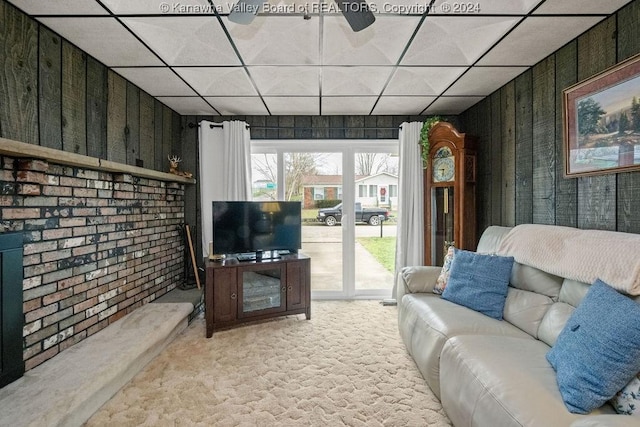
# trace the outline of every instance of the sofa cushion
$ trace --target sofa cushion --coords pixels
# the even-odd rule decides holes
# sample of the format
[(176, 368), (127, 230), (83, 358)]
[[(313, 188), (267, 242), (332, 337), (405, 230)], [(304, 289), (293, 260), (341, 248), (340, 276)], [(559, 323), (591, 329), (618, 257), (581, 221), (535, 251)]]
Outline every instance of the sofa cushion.
[(447, 301), (432, 293), (408, 294), (399, 301), (398, 308), (400, 334), (410, 355), (411, 354), (427, 383), (438, 397), (440, 392), (440, 355), (442, 348), (447, 340), (454, 336), (471, 334), (505, 336), (518, 337), (522, 339), (533, 339), (532, 337), (510, 323), (494, 319), (459, 305)]
[[(407, 292), (412, 293), (432, 292), (441, 269), (441, 268), (433, 266), (409, 266), (401, 268), (400, 277), (401, 283), (398, 285), (399, 291), (402, 287), (402, 295)], [(397, 299), (400, 300), (401, 296)]]
[(443, 261), (443, 265), (439, 276), (434, 287), (433, 292), (437, 294), (442, 294), (447, 284), (450, 272), (451, 263), (452, 263), (455, 251), (454, 246), (450, 246), (448, 249)]
[[(564, 405), (557, 387), (554, 370), (544, 358), (549, 347), (540, 341), (508, 337), (466, 335), (452, 338), (444, 346), (441, 357), (441, 401), (446, 412), (453, 424), (457, 426), (490, 426), (495, 427), (512, 426), (517, 427), (528, 426), (565, 427), (586, 416), (569, 413)], [(609, 404), (594, 411), (594, 414), (614, 414), (615, 412)]]
[(513, 264), (513, 257), (506, 257), (480, 254), (464, 250), (454, 249), (455, 253), (452, 264), (448, 283), (441, 297), (445, 299), (472, 309), (499, 320), (503, 319), (503, 311), (510, 277)]
[(574, 280), (568, 279), (564, 279), (561, 290), (559, 296), (558, 301), (567, 303), (573, 306), (573, 307), (577, 307), (583, 299), (591, 287), (591, 285), (586, 283)]
[(567, 408), (573, 413), (587, 413), (600, 406), (610, 399), (640, 371), (640, 305), (598, 279), (592, 286), (565, 326), (551, 350), (547, 353), (547, 358), (556, 371), (559, 388)]
[(575, 309), (582, 300), (590, 288), (590, 284), (568, 279), (564, 279), (558, 298), (558, 302), (554, 303), (545, 314), (540, 325), (537, 336), (547, 344), (553, 346), (564, 327)]
[(503, 318), (534, 337), (537, 338), (538, 330), (543, 318), (551, 305), (553, 301), (550, 297), (533, 292), (517, 289), (509, 286), (503, 313)]
[(554, 345), (560, 333), (575, 310), (575, 307), (569, 304), (562, 302), (557, 302), (550, 307), (545, 314), (539, 327), (537, 337), (551, 347)]
[(512, 230), (512, 227), (494, 226), (488, 226), (482, 234), (478, 243), (477, 248), (477, 253), (494, 254), (497, 252), (499, 248), (503, 238)]
[(563, 282), (563, 278), (556, 276), (533, 267), (516, 262), (514, 262), (509, 283), (514, 287), (522, 290), (529, 291), (544, 295), (557, 300)]

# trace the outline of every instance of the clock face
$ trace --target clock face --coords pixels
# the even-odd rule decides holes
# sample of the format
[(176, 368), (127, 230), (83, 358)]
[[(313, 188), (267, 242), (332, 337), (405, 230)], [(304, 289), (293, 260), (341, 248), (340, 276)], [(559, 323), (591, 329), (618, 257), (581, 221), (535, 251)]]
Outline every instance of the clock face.
[(455, 173), (454, 161), (453, 157), (436, 157), (433, 161), (433, 169), (432, 174), (434, 182), (446, 182), (453, 181)]

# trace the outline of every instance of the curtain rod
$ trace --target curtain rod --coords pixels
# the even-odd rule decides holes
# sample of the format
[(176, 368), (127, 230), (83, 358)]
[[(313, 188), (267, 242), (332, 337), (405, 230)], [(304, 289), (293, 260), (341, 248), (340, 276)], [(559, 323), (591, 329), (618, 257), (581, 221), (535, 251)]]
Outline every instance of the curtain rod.
[[(400, 128), (400, 126), (393, 127), (347, 127), (343, 126), (339, 127), (319, 128), (315, 127), (284, 126), (281, 127), (277, 126), (251, 126), (247, 124), (247, 129), (262, 130), (330, 130), (396, 130)], [(209, 123), (210, 128), (219, 127), (223, 127), (222, 123)], [(199, 126), (191, 122), (187, 124), (189, 128), (193, 128)]]
[(343, 126), (337, 127), (320, 128), (311, 126), (302, 127), (296, 126), (285, 127), (271, 126), (252, 126), (252, 129), (275, 130), (395, 130), (399, 127), (347, 127)]
[[(223, 124), (221, 123), (210, 123), (209, 126), (211, 129), (215, 127), (223, 127)], [(190, 122), (186, 125), (190, 128), (193, 128), (197, 126), (200, 126), (200, 124), (196, 124), (192, 122)], [(251, 127), (247, 124), (246, 127), (248, 129)]]
[[(247, 129), (251, 128), (255, 130), (259, 129), (262, 130), (328, 130), (397, 130), (402, 126), (382, 127), (344, 127), (346, 126), (337, 127), (319, 128), (315, 127), (283, 126), (251, 126), (247, 124), (246, 127)], [(224, 125), (221, 123), (210, 123), (209, 126), (211, 128), (217, 127), (221, 127)], [(195, 123), (189, 121), (188, 126), (189, 128), (193, 128), (200, 125), (193, 124)]]

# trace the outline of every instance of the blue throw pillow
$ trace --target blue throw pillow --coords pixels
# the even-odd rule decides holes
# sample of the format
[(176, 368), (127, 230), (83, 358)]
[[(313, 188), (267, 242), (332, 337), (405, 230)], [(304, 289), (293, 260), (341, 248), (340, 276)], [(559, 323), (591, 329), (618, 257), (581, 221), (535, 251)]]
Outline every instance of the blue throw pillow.
[(505, 301), (514, 258), (491, 255), (486, 255), (463, 250), (455, 249), (455, 254), (452, 262), (448, 281), (443, 293), (442, 298), (482, 313), (495, 319), (502, 320)]
[(596, 280), (567, 322), (554, 345), (547, 354), (547, 359), (556, 371), (557, 381), (563, 400), (570, 412), (585, 414), (601, 406), (627, 384), (640, 370), (640, 305), (615, 290), (600, 280)]

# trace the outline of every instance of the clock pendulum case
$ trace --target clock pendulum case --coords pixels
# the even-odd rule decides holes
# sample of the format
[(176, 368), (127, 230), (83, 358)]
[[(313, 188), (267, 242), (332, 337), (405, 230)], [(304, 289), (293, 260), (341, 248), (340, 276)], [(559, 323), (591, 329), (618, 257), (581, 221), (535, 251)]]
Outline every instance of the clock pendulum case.
[(476, 191), (477, 139), (459, 132), (448, 122), (437, 122), (429, 132), (429, 144), (428, 163), (424, 176), (425, 198), (425, 265), (442, 265), (448, 247), (452, 245), (460, 249), (475, 250), (477, 242)]

